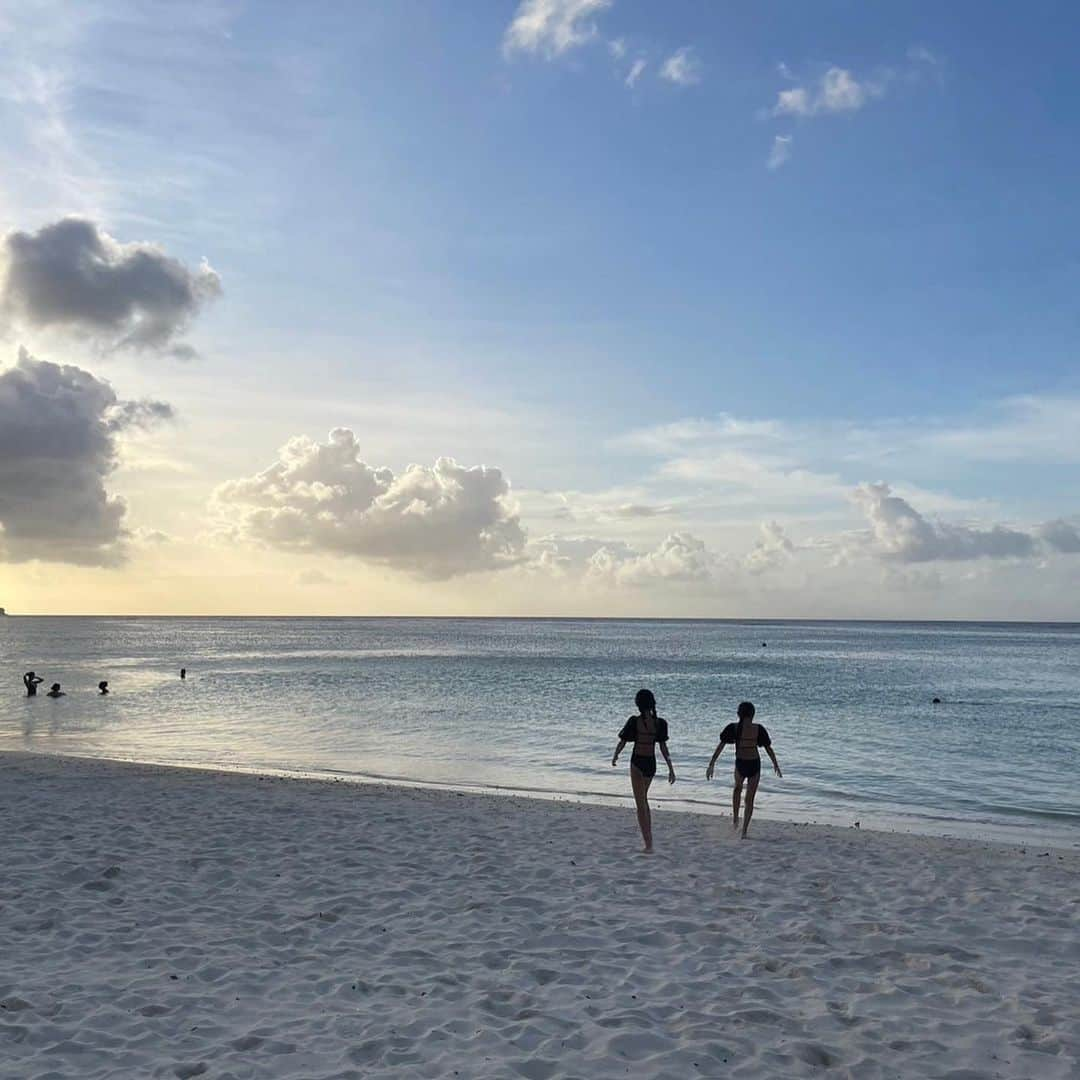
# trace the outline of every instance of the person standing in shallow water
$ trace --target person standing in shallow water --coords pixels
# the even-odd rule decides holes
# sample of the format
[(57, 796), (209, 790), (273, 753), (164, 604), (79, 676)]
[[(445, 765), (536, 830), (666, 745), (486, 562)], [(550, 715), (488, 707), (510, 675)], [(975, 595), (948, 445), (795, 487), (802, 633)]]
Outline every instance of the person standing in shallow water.
[(655, 696), (648, 689), (642, 689), (634, 696), (638, 714), (629, 718), (619, 734), (619, 741), (612, 758), (612, 767), (616, 766), (621, 753), (627, 743), (633, 743), (630, 767), (630, 778), (636, 806), (638, 823), (643, 839), (645, 853), (652, 853), (653, 846), (650, 808), (648, 802), (648, 791), (656, 772), (656, 745), (660, 748), (668, 767), (668, 783), (675, 784), (676, 776), (668, 750), (668, 726), (666, 720), (657, 716)]
[(35, 671), (29, 671), (23, 675), (23, 683), (28, 697), (33, 696), (37, 696), (37, 687), (44, 682), (43, 678), (36, 676)]
[(779, 777), (783, 775), (772, 747), (770, 737), (764, 726), (754, 722), (755, 708), (751, 702), (743, 701), (737, 709), (738, 723), (730, 723), (723, 729), (719, 743), (706, 770), (706, 780), (713, 779), (715, 765), (725, 745), (732, 743), (735, 747), (735, 763), (733, 797), (733, 828), (738, 828), (740, 817), (740, 805), (744, 780), (747, 785), (746, 799), (742, 821), (742, 838), (746, 838), (747, 832), (753, 812), (756, 792), (760, 778), (761, 762), (759, 748), (765, 749), (772, 762), (775, 774)]

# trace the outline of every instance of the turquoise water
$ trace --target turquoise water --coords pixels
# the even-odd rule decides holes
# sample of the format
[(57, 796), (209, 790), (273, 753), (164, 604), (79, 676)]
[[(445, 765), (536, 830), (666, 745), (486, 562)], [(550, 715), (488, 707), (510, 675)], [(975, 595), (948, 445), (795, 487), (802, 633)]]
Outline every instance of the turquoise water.
[[(477, 619), (8, 618), (0, 626), (0, 747), (193, 765), (308, 772), (559, 794), (586, 799), (627, 798), (626, 771), (609, 767), (611, 752), (640, 685), (653, 689), (672, 730), (671, 750), (681, 779), (673, 789), (659, 779), (652, 790), (665, 805), (721, 810), (727, 804), (729, 767), (710, 785), (703, 773), (719, 732), (742, 698), (753, 700), (772, 737), (786, 777), (764, 776), (758, 811), (765, 816), (1075, 846), (1080, 839), (1080, 625)], [(22, 697), (21, 674), (31, 668), (70, 692), (60, 700)], [(93, 688), (104, 677), (114, 692), (101, 699)]]

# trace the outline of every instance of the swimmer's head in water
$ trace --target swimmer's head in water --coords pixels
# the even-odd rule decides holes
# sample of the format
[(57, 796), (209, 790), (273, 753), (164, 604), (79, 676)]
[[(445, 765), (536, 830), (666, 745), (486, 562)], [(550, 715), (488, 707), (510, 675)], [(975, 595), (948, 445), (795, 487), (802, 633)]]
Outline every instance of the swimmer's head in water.
[(649, 713), (655, 714), (656, 710), (656, 702), (653, 693), (647, 689), (640, 689), (635, 696), (635, 704), (642, 716)]
[(61, 689), (61, 684), (57, 683), (51, 684), (51, 691), (56, 692)]
[(741, 719), (745, 719), (749, 720), (753, 718), (755, 714), (755, 706), (750, 701), (744, 701), (739, 704), (737, 711), (737, 716)]
[(108, 686), (108, 682), (103, 680), (98, 685), (98, 689), (103, 692), (107, 691)]

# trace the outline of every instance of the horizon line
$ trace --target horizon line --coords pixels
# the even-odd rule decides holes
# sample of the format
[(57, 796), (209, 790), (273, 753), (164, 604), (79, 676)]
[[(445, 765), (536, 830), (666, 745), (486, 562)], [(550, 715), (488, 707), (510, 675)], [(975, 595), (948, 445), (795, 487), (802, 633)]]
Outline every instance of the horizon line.
[(195, 614), (143, 613), (13, 613), (7, 610), (2, 618), (23, 619), (53, 618), (64, 619), (88, 618), (101, 619), (155, 619), (334, 620), (420, 620), (437, 621), (466, 620), (481, 621), (628, 622), (737, 623), (855, 623), (888, 624), (1080, 626), (1080, 619), (1028, 619), (829, 617), (799, 616), (601, 616), (557, 615), (458, 615), (436, 614), (353, 614), (349, 615), (307, 614), (199, 613)]

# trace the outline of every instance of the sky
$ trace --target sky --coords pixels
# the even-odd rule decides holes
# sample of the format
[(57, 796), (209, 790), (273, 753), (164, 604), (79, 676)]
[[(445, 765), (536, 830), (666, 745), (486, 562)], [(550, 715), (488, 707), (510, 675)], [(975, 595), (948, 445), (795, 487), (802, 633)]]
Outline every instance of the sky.
[(769, 2), (750, 5), (669, 0), (404, 0), (337, 3), (0, 0), (0, 541), (0, 606), (21, 613), (528, 615), (1078, 620), (1080, 610), (1080, 393), (1076, 255), (1080, 9), (1061, 4)]

